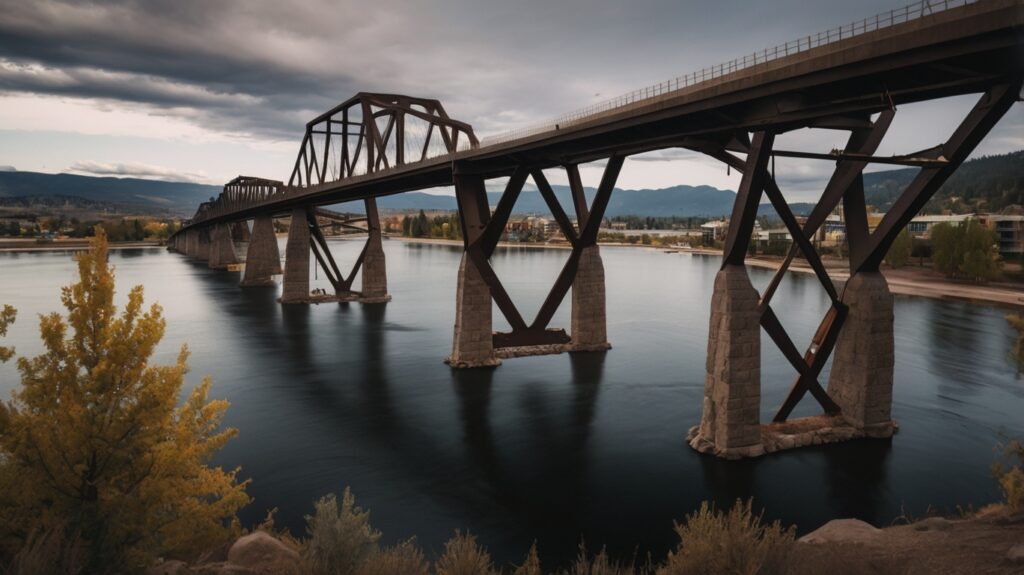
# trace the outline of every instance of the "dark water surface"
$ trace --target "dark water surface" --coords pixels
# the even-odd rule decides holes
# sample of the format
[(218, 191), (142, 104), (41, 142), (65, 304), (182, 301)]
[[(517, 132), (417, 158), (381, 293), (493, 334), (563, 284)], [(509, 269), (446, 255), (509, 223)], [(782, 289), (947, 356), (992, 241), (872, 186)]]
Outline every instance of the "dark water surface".
[[(930, 505), (952, 511), (956, 505), (981, 505), (999, 498), (989, 470), (1000, 433), (1024, 436), (1024, 382), (1009, 359), (1015, 334), (999, 308), (897, 296), (895, 414), (902, 430), (891, 442), (866, 440), (783, 453), (750, 461), (728, 462), (696, 454), (685, 445), (686, 429), (699, 422), (711, 285), (719, 259), (626, 248), (602, 248), (607, 277), (609, 352), (513, 359), (495, 370), (454, 371), (441, 362), (451, 349), (458, 248), (387, 241), (385, 245), (392, 302), (384, 306), (340, 305), (282, 306), (275, 302), (279, 288), (238, 289), (239, 273), (219, 272), (158, 248), (113, 252), (121, 304), (130, 285), (145, 284), (147, 301), (163, 305), (169, 327), (157, 361), (171, 363), (183, 341), (192, 348), (189, 388), (207, 374), (214, 378), (213, 395), (232, 402), (225, 421), (241, 431), (215, 461), (227, 467), (241, 466), (255, 500), (242, 517), (250, 524), (278, 506), (278, 521), (300, 533), (315, 498), (350, 486), (389, 543), (415, 535), (428, 552), (436, 552), (456, 528), (470, 529), (500, 561), (519, 561), (535, 538), (546, 561), (566, 561), (582, 538), (621, 557), (651, 551), (658, 557), (675, 542), (671, 524), (708, 499), (723, 503), (749, 495), (773, 517), (809, 530), (835, 517), (857, 517), (883, 525), (905, 512), (922, 515)], [(8, 339), (22, 354), (40, 351), (35, 314), (59, 309), (59, 287), (72, 282), (75, 267), (68, 253), (0, 254), (0, 302), (16, 305), (21, 314)], [(560, 250), (511, 249), (497, 252), (495, 267), (526, 317), (535, 314), (568, 253)], [(800, 347), (810, 338), (828, 302), (813, 276), (794, 276), (782, 283), (773, 305)], [(766, 339), (763, 368), (763, 418), (769, 419), (792, 383), (793, 371)], [(334, 245), (338, 262), (352, 262), (362, 242), (342, 241)], [(7, 397), (18, 378), (10, 364), (0, 367), (0, 393)], [(551, 325), (568, 326), (568, 298)], [(770, 273), (751, 269), (754, 284), (763, 289)], [(794, 415), (816, 412), (808, 397)], [(495, 328), (505, 327), (495, 310)]]

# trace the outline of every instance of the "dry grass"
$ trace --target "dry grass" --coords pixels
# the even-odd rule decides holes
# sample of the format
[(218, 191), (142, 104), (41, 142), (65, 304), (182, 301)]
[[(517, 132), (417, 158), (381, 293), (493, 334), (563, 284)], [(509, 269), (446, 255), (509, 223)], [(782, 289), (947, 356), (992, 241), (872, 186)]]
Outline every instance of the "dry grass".
[(347, 487), (344, 492), (340, 508), (336, 498), (332, 493), (316, 502), (314, 516), (306, 516), (308, 537), (304, 550), (303, 557), (312, 573), (319, 575), (356, 575), (361, 565), (378, 552), (378, 544), (381, 534), (369, 525), (369, 513), (355, 506), (355, 499)]
[(478, 544), (475, 537), (469, 533), (463, 534), (456, 530), (456, 535), (445, 544), (444, 554), (440, 557), (435, 566), (437, 575), (498, 575), (499, 573), (494, 567), (492, 560), (487, 550)]
[(675, 529), (680, 538), (680, 544), (676, 551), (670, 552), (665, 564), (657, 570), (657, 575), (709, 575), (730, 574), (753, 575), (774, 575), (784, 573), (787, 560), (793, 549), (795, 541), (795, 529), (782, 527), (778, 522), (763, 524), (760, 516), (752, 513), (752, 500), (744, 502), (739, 501), (726, 513), (717, 510), (705, 502), (697, 512), (688, 516), (684, 524), (677, 524)]
[(540, 562), (539, 555), (537, 549), (536, 542), (534, 542), (529, 551), (526, 559), (523, 564), (516, 566), (513, 575), (543, 575)]
[(358, 575), (430, 575), (430, 566), (423, 553), (415, 544), (415, 539), (411, 539), (392, 547), (386, 548), (369, 557), (357, 570)]
[(581, 544), (577, 558), (571, 569), (567, 575), (632, 575), (637, 572), (633, 565), (623, 565), (613, 562), (608, 556), (604, 547), (595, 557), (590, 557), (586, 549), (585, 545)]

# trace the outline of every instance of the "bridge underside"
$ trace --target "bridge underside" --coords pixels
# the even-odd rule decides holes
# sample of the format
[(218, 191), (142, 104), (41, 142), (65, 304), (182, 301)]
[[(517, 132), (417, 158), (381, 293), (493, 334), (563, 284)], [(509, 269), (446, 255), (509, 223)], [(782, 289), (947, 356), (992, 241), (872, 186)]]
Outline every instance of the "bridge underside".
[[(1016, 0), (990, 0), (934, 14), (755, 66), (506, 141), (480, 146), (470, 126), (450, 119), (437, 101), (390, 95), (361, 94), (310, 123), (289, 184), (243, 177), (229, 183), (220, 199), (202, 206), (190, 226), (172, 238), (172, 248), (219, 267), (234, 265), (231, 223), (254, 219), (242, 285), (271, 285), (281, 266), (271, 218), (290, 217), (281, 303), (350, 300), (387, 302), (386, 271), (375, 197), (437, 186), (454, 186), (465, 248), (458, 272), (453, 347), (447, 361), (455, 368), (494, 367), (510, 356), (607, 350), (604, 272), (596, 237), (624, 161), (629, 155), (665, 148), (684, 148), (709, 156), (742, 173), (711, 305), (702, 421), (690, 430), (688, 444), (702, 452), (733, 458), (860, 437), (890, 437), (897, 428), (891, 416), (894, 359), (892, 296), (878, 267), (894, 240), (1021, 95), (1024, 12)], [(535, 318), (524, 318), (489, 263), (527, 179), (534, 182), (570, 248), (568, 259)], [(882, 158), (875, 154), (901, 105), (962, 94), (981, 95), (950, 138), (932, 148)], [(785, 330), (771, 300), (794, 258), (806, 259), (830, 299), (831, 306), (802, 352)], [(762, 198), (772, 204), (794, 242), (767, 288), (758, 294), (747, 275), (745, 260)], [(804, 222), (794, 216), (775, 177), (773, 157), (800, 157), (832, 162), (835, 168), (817, 203)], [(322, 228), (328, 223), (315, 206), (363, 200), (367, 243), (347, 276), (332, 256)], [(872, 162), (921, 168), (874, 231), (868, 228), (862, 172)], [(761, 329), (795, 369), (794, 383), (770, 423), (761, 424)], [(846, 217), (850, 278), (841, 286), (830, 278), (811, 239), (840, 205)], [(801, 128), (840, 130), (850, 134), (843, 150), (780, 150), (774, 145), (777, 135)], [(564, 169), (571, 187), (573, 219), (557, 201), (543, 170)], [(580, 178), (579, 164), (603, 159), (604, 172), (594, 198), (588, 203)], [(310, 253), (329, 278), (335, 294), (309, 293)], [(792, 420), (789, 415), (808, 394), (821, 406), (821, 416)], [(570, 330), (549, 324), (571, 290)], [(496, 206), (488, 205), (486, 182), (508, 178)], [(507, 333), (494, 332), (491, 317), (496, 306), (511, 328)], [(826, 389), (818, 379), (829, 358), (834, 359)], [(351, 289), (358, 271), (362, 270), (362, 292)], [(415, 139), (415, 122), (420, 122), (422, 140)]]

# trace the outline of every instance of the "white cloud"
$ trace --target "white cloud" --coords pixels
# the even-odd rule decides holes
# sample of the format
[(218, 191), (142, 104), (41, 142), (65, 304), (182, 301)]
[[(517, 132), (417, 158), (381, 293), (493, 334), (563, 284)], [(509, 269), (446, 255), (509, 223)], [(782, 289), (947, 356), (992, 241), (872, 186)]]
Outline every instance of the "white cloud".
[(80, 161), (69, 167), (66, 172), (84, 175), (99, 176), (127, 177), (168, 181), (216, 184), (221, 183), (213, 180), (203, 173), (187, 173), (160, 166), (137, 163), (106, 163), (91, 161)]

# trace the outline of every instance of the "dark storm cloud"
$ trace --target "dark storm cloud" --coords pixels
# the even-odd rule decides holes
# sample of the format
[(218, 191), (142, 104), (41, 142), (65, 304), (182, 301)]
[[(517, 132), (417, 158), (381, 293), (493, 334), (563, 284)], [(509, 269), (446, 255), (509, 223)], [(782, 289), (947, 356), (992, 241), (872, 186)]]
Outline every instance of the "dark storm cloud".
[[(351, 0), (292, 3), (269, 1), (145, 1), (83, 2), (0, 0), (0, 91), (98, 98), (146, 105), (218, 130), (274, 137), (294, 137), (308, 117), (359, 91), (398, 91), (440, 98), (452, 114), (472, 122), (481, 134), (526, 124), (718, 61), (798, 34), (777, 17), (793, 0), (766, 6), (724, 3), (653, 1), (478, 2), (471, 0), (424, 3), (359, 2)], [(877, 0), (857, 7), (805, 8), (801, 13), (813, 29), (845, 21), (886, 4)], [(777, 22), (777, 26), (752, 28), (743, 22)], [(732, 39), (722, 31), (743, 31)]]
[[(25, 93), (95, 99), (144, 108), (148, 113), (177, 117), (219, 132), (294, 142), (308, 119), (360, 90), (406, 93), (440, 99), (452, 116), (472, 123), (480, 136), (543, 121), (547, 118), (811, 32), (842, 24), (900, 4), (900, 0), (807, 3), (801, 0), (778, 0), (768, 3), (661, 0), (584, 0), (495, 2), (479, 0), (398, 3), (385, 1), (323, 0), (295, 3), (272, 0), (125, 0), (94, 2), (0, 0), (0, 93)], [(670, 161), (680, 156), (668, 151), (639, 159)]]

